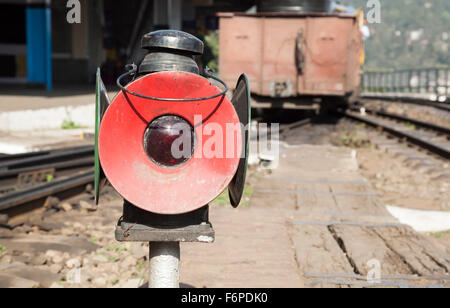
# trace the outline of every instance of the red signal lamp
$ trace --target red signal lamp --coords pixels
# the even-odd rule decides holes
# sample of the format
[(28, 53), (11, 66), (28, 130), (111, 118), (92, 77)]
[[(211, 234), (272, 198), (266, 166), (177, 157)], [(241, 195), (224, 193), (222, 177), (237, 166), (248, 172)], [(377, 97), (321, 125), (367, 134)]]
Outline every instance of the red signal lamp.
[[(243, 127), (249, 123), (250, 105), (248, 81), (245, 75), (241, 77), (232, 100), (228, 100), (225, 95), (228, 88), (226, 84), (213, 76), (206, 73), (202, 76), (194, 58), (203, 52), (203, 43), (196, 38), (184, 32), (167, 30), (154, 32), (143, 36), (143, 45), (149, 52), (139, 67), (133, 66), (132, 70), (121, 76), (117, 82), (122, 91), (108, 104), (99, 102), (98, 110), (103, 110), (100, 116), (101, 122), (98, 127), (98, 164), (101, 168), (99, 175), (103, 174), (128, 203), (147, 212), (164, 215), (176, 215), (188, 213), (204, 207), (216, 198), (228, 187), (232, 205), (237, 206), (240, 202), (245, 181), (246, 164), (248, 155), (248, 133)], [(121, 81), (126, 77), (131, 77), (132, 81), (124, 86)], [(221, 83), (225, 91), (216, 86), (217, 82)]]
[(195, 133), (194, 129), (190, 123), (181, 117), (174, 115), (164, 115), (152, 121), (144, 133), (144, 149), (149, 158), (158, 165), (168, 167), (177, 167), (187, 162), (193, 155), (195, 148)]
[[(206, 72), (201, 75), (195, 57), (203, 53), (203, 42), (184, 32), (168, 30), (153, 32), (144, 36), (141, 46), (149, 51), (138, 67), (132, 65), (130, 71), (119, 77), (117, 83), (121, 90), (110, 104), (98, 71), (97, 80), (96, 128), (96, 164), (95, 195), (98, 202), (100, 184), (106, 178), (124, 199), (123, 215), (116, 228), (115, 236), (118, 241), (150, 242), (150, 286), (159, 286), (170, 280), (176, 285), (179, 255), (179, 242), (214, 242), (214, 231), (209, 219), (209, 203), (228, 188), (232, 207), (238, 207), (243, 194), (247, 167), (249, 134), (246, 128), (250, 120), (250, 95), (248, 79), (244, 74), (240, 77), (231, 101), (225, 96), (228, 86), (222, 81)], [(122, 80), (127, 77), (131, 82), (122, 86)], [(157, 279), (162, 272), (166, 273), (159, 284)], [(218, 88), (217, 81), (226, 89)]]
[[(178, 101), (158, 101), (135, 96), (122, 92), (113, 101), (104, 115), (100, 128), (99, 141), (100, 160), (106, 176), (115, 189), (128, 201), (141, 209), (158, 214), (181, 214), (196, 210), (212, 201), (226, 189), (235, 175), (241, 158), (242, 148), (242, 134), (239, 118), (232, 103), (224, 96), (194, 102)], [(126, 89), (131, 92), (171, 99), (195, 99), (220, 94), (220, 90), (204, 77), (186, 72), (169, 72), (165, 71), (146, 75), (127, 85)], [(227, 131), (231, 127), (237, 127), (237, 133), (231, 142)], [(222, 147), (218, 154), (211, 157), (207, 151), (216, 150), (213, 146)], [(178, 148), (175, 142), (182, 140)], [(226, 152), (234, 154), (227, 157)], [(190, 147), (187, 152), (184, 147)], [(213, 141), (217, 142), (212, 146)]]

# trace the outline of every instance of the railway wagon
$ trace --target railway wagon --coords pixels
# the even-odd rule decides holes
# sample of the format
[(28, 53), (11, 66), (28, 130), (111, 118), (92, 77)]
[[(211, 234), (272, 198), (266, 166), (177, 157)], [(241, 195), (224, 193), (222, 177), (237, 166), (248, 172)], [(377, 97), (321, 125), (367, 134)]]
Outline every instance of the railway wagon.
[[(332, 11), (319, 11), (289, 10), (290, 6), (280, 8), (277, 12), (267, 12), (271, 7), (262, 8), (256, 13), (219, 13), (219, 71), (222, 79), (231, 84), (243, 70), (249, 77), (252, 93), (255, 97), (253, 106), (272, 108), (280, 101), (283, 106), (307, 104), (322, 98), (339, 98), (333, 101), (347, 101), (354, 94), (358, 94), (361, 81), (361, 68), (364, 56), (363, 41), (361, 30), (364, 16), (359, 12), (347, 13)], [(269, 104), (262, 103), (266, 100)]]

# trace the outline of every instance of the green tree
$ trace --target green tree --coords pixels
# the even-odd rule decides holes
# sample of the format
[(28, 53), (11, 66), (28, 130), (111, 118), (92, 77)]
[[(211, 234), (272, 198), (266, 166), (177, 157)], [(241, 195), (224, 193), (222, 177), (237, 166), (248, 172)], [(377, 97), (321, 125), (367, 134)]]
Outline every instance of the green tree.
[[(425, 67), (446, 66), (450, 65), (450, 0), (381, 0), (381, 24), (368, 24), (371, 31), (371, 36), (366, 42), (366, 69), (407, 68), (418, 68)], [(368, 0), (343, 0), (341, 3), (364, 9), (367, 15), (368, 10), (367, 6)]]

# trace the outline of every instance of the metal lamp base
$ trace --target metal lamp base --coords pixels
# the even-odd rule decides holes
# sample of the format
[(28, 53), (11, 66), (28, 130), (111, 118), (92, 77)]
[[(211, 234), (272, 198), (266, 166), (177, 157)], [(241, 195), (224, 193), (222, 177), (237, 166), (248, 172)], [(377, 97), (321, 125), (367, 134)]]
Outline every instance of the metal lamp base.
[(176, 215), (161, 215), (147, 212), (136, 207), (125, 200), (123, 217), (119, 221), (115, 231), (116, 240), (120, 242), (191, 242), (212, 243), (215, 239), (215, 233), (212, 225), (209, 221), (209, 205), (198, 210), (186, 214)]
[(211, 224), (197, 225), (178, 228), (174, 228), (166, 229), (151, 227), (143, 225), (126, 223), (127, 222), (120, 222), (116, 228), (115, 235), (117, 241), (122, 242), (199, 242), (210, 243), (214, 242), (215, 236), (214, 230)]

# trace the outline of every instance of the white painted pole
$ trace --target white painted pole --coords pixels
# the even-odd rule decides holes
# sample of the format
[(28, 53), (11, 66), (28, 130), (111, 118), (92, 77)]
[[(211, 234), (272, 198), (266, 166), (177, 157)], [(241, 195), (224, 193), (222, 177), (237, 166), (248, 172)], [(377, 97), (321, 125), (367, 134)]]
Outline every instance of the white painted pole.
[(179, 242), (150, 242), (150, 267), (149, 288), (179, 288), (179, 272), (180, 250), (180, 246)]

